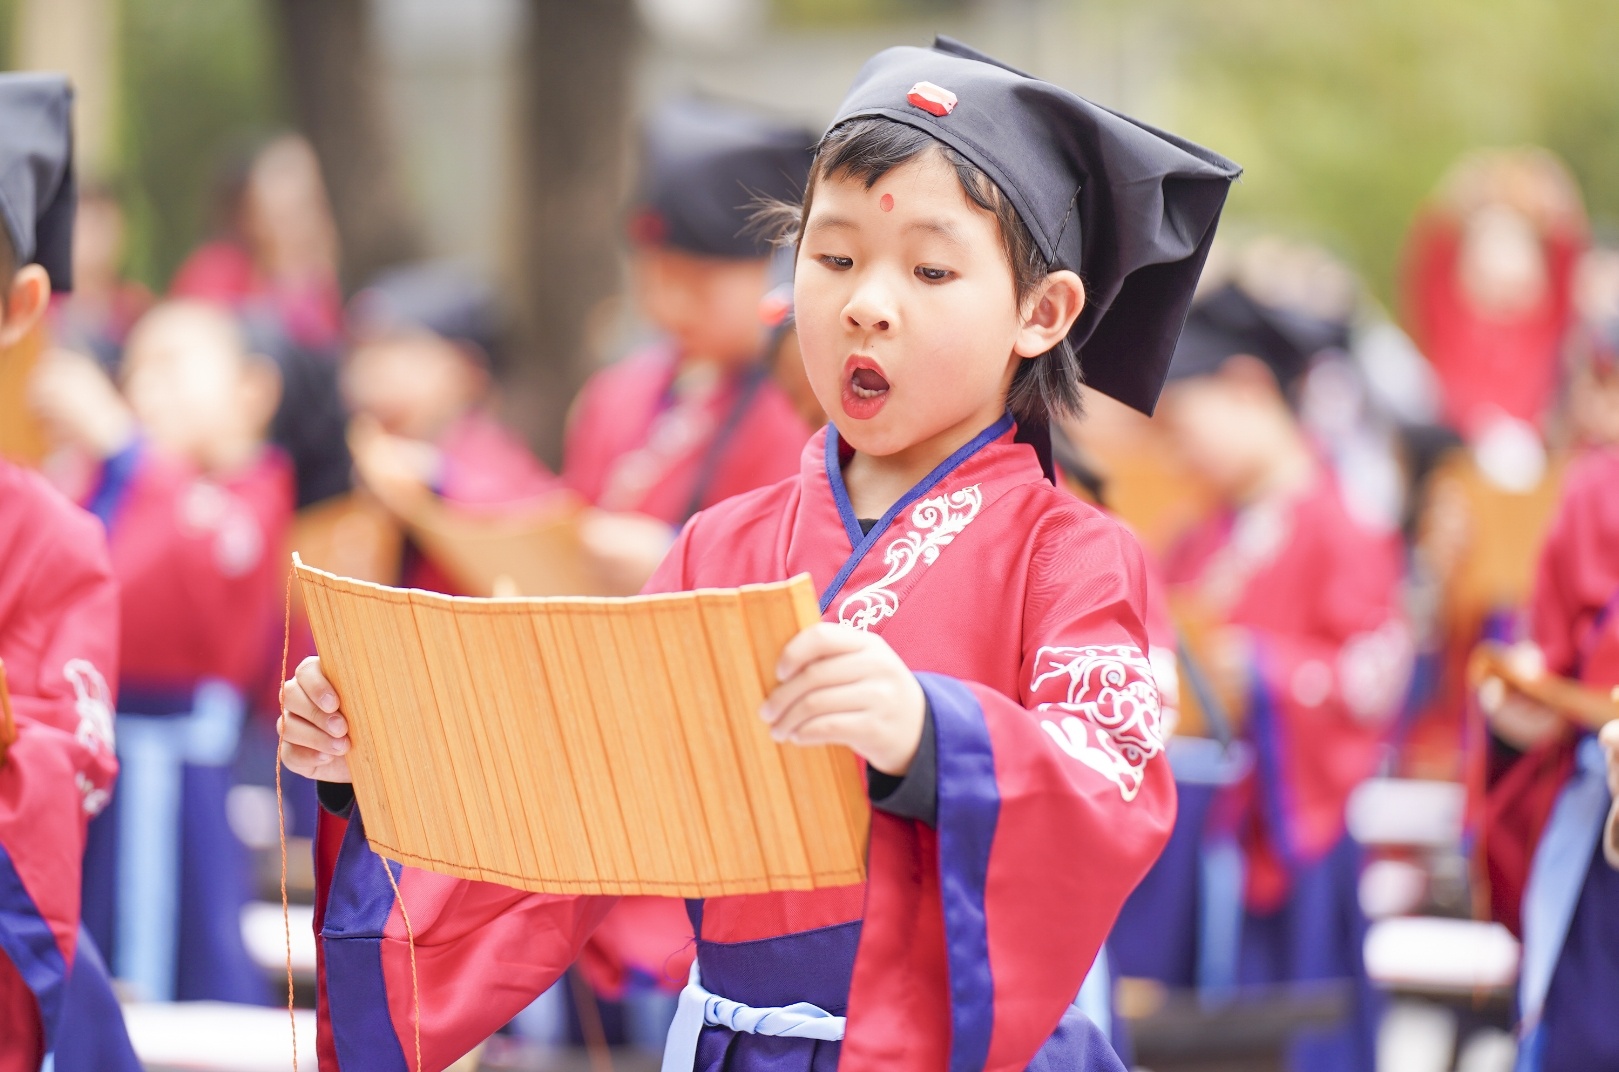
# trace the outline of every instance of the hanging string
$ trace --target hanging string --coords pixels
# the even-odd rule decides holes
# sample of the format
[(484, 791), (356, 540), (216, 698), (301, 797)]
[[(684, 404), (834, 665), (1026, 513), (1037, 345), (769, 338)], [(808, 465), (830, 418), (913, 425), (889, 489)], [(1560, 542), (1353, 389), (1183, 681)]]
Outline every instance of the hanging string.
[(287, 1007), (291, 1031), (293, 1072), (298, 1072), (298, 1054), (294, 1000), (294, 980), (290, 931), (290, 914), (288, 894), (288, 857), (282, 775), (281, 751), (285, 741), (287, 712), (285, 700), (285, 683), (287, 679), (287, 665), (290, 649), (290, 597), (294, 571), (289, 565), (284, 592), (284, 629), (280, 671), (281, 691), (279, 697), (278, 744), (275, 762), (275, 787), (280, 857), (280, 893), (283, 918), (287, 988)]
[(413, 929), (404, 903), (399, 885), (386, 858), (378, 855), (396, 899), (406, 930), (412, 986), (413, 1023), (415, 1052), (415, 1064), (417, 1072), (421, 1072), (422, 1065), (421, 1048), (421, 1011), (418, 978)]

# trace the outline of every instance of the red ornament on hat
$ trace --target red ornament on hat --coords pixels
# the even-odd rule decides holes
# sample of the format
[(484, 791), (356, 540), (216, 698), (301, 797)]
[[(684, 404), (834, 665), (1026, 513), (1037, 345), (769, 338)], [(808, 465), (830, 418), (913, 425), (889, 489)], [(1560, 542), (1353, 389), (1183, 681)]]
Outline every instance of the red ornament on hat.
[(955, 93), (928, 81), (919, 81), (912, 87), (907, 96), (907, 102), (939, 118), (949, 115), (959, 101)]

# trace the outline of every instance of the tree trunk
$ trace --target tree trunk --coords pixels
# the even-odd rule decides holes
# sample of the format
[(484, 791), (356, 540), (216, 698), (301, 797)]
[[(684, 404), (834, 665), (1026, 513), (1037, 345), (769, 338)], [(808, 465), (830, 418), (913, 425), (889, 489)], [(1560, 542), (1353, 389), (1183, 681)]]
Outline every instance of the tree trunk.
[(560, 454), (562, 424), (568, 403), (591, 367), (587, 326), (619, 288), (619, 244), (626, 122), (637, 27), (632, 0), (528, 0), (526, 29), (519, 55), (517, 187), (513, 201), (518, 339), (506, 399), (506, 417), (525, 431), (540, 454), (554, 462)]
[(278, 0), (274, 3), (289, 93), (297, 121), (316, 151), (329, 192), (342, 252), (341, 274), (345, 291), (352, 292), (383, 268), (420, 256), (421, 242), (398, 177), (394, 147), (381, 94), (379, 63), (371, 30), (370, 0)]

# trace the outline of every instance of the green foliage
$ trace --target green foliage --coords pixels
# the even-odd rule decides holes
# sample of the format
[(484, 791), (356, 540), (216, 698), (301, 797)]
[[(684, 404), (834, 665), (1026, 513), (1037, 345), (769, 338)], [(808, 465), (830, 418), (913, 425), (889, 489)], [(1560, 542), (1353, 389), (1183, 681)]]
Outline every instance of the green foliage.
[(217, 170), (227, 157), (278, 126), (284, 115), (268, 11), (263, 0), (122, 0), (120, 54), (123, 82), (120, 145), (130, 222), (130, 269), (134, 276), (161, 290), (180, 261), (210, 229)]
[(770, 6), (775, 17), (784, 24), (792, 26), (848, 26), (954, 13), (964, 6), (963, 0), (770, 0)]
[(1449, 164), (1470, 147), (1538, 143), (1558, 152), (1571, 165), (1598, 222), (1619, 223), (1619, 5), (1609, 0), (1221, 0), (1160, 0), (1182, 32), (1183, 61), (1175, 111), (1185, 133), (1220, 149), (1248, 168), (1229, 208), (1233, 222), (1280, 228), (1325, 241), (1348, 257), (1385, 299), (1394, 291), (1400, 247), (1413, 214)]

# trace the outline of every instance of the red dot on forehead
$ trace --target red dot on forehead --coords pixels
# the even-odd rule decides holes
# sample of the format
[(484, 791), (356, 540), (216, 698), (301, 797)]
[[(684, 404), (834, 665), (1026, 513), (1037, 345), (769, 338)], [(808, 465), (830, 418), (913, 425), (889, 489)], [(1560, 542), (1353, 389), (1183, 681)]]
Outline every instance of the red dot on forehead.
[(891, 193), (884, 193), (879, 200), (880, 208), (884, 211), (892, 211), (894, 204), (894, 199)]

